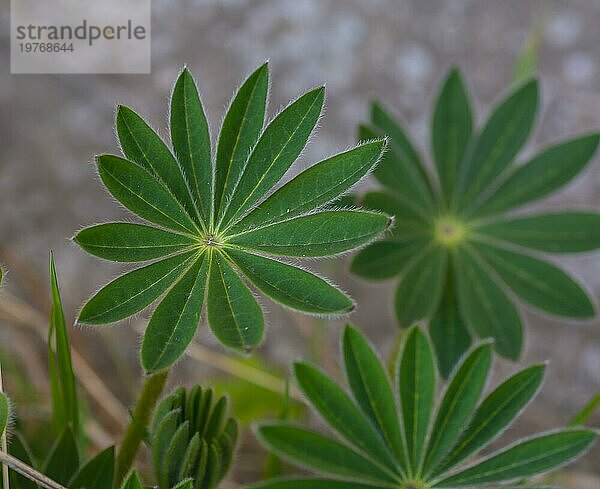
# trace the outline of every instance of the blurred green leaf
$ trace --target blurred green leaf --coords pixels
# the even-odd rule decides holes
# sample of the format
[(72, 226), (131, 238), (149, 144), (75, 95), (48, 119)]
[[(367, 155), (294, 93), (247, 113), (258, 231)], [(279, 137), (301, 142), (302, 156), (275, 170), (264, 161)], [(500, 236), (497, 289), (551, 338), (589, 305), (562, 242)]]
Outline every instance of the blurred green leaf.
[(96, 455), (82, 466), (74, 476), (68, 485), (69, 489), (113, 489), (115, 458), (114, 447), (109, 447)]

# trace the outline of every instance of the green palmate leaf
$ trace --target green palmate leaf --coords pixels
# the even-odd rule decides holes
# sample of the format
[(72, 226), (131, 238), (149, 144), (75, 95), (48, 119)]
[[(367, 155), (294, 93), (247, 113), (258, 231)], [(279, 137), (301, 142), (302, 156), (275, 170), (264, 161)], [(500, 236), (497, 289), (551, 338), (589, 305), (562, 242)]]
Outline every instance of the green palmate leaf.
[(118, 223), (114, 222), (88, 227), (77, 233), (74, 238), (75, 242), (90, 254), (113, 261), (124, 262), (135, 262), (149, 260), (172, 254), (190, 247), (198, 243), (191, 236), (172, 233), (155, 227), (131, 223)]
[(125, 480), (121, 486), (121, 489), (143, 489), (143, 485), (137, 470), (133, 470), (128, 476)]
[(67, 427), (71, 427), (76, 438), (79, 436), (80, 429), (79, 418), (79, 410), (75, 380), (71, 358), (71, 351), (62, 304), (53, 254), (50, 253), (50, 275), (52, 302), (48, 340), (48, 356), (51, 392), (52, 396), (52, 417), (55, 436), (59, 436)]
[(538, 89), (537, 82), (531, 80), (518, 88), (495, 109), (483, 128), (465, 162), (460, 180), (459, 187), (461, 194), (457, 194), (455, 199), (460, 210), (471, 205), (478, 195), (485, 191), (513, 160), (527, 139), (532, 128), (538, 101)]
[(282, 478), (257, 483), (248, 486), (248, 489), (376, 489), (378, 486), (355, 482), (341, 481), (337, 481), (326, 479), (304, 479)]
[(103, 324), (118, 321), (138, 312), (158, 298), (185, 270), (196, 256), (196, 252), (187, 252), (151, 264), (124, 274), (108, 284), (98, 292), (88, 301), (79, 314), (79, 322), (87, 324)]
[(496, 351), (502, 355), (515, 360), (519, 357), (522, 347), (523, 337), (521, 320), (518, 311), (500, 286), (491, 278), (487, 269), (483, 267), (479, 257), (471, 254), (475, 251), (471, 250), (457, 252), (454, 257), (454, 268), (457, 272), (457, 291), (461, 314), (469, 328), (474, 331), (482, 338), (493, 338)]
[(573, 212), (550, 213), (531, 216), (504, 218), (477, 225), (476, 231), (489, 237), (546, 252), (555, 253), (561, 253), (580, 252), (594, 250), (600, 247), (600, 214), (589, 212)]
[(9, 416), (9, 404), (8, 399), (4, 393), (0, 391), (0, 436), (2, 436), (6, 429)]
[(600, 138), (598, 134), (590, 134), (566, 141), (552, 146), (539, 154), (523, 165), (514, 169), (511, 174), (488, 199), (480, 199), (481, 203), (473, 214), (477, 217), (495, 214), (538, 199), (547, 195), (566, 184), (583, 169), (595, 153)]
[(353, 259), (351, 265), (351, 271), (355, 274), (362, 277), (370, 279), (379, 280), (388, 279), (404, 272), (407, 266), (411, 263), (411, 259), (428, 245), (428, 241), (424, 239), (418, 240), (408, 240), (404, 241), (396, 240), (382, 240), (360, 251)]
[(559, 467), (587, 449), (598, 435), (595, 431), (584, 429), (567, 429), (538, 436), (516, 444), (510, 448), (494, 454), (477, 464), (440, 481), (435, 487), (455, 487), (476, 486), (487, 483), (527, 477), (544, 472), (551, 468)]
[(258, 437), (272, 450), (283, 458), (298, 461), (302, 465), (311, 469), (348, 478), (352, 480), (391, 483), (397, 482), (396, 476), (373, 461), (369, 460), (350, 448), (314, 432), (287, 424), (277, 423), (270, 423), (259, 426), (257, 430)]
[(315, 208), (322, 206), (347, 191), (364, 177), (376, 164), (379, 160), (385, 147), (385, 140), (377, 140), (362, 144), (346, 152), (341, 153), (314, 165), (297, 176), (263, 202), (236, 226), (246, 228), (264, 223), (279, 221), (300, 215)]
[(224, 119), (219, 138), (216, 157), (215, 180), (215, 211), (221, 209), (225, 196), (230, 196), (245, 166), (252, 148), (258, 139), (264, 123), (269, 80), (268, 65), (265, 63), (250, 75), (235, 95)]
[(194, 234), (197, 230), (196, 226), (186, 211), (173, 195), (163, 184), (147, 171), (134, 163), (112, 155), (102, 155), (97, 157), (98, 171), (104, 184), (115, 198), (134, 213), (149, 221), (181, 232)]
[(414, 256), (410, 263), (406, 266), (402, 279), (396, 290), (396, 317), (401, 327), (407, 327), (419, 320), (427, 319), (438, 306), (446, 277), (447, 257), (447, 251), (440, 247), (429, 245)]
[(572, 279), (563, 271), (548, 262), (520, 253), (516, 253), (504, 248), (488, 245), (484, 243), (478, 243), (473, 246), (511, 289), (524, 300), (534, 306), (557, 315), (580, 318), (592, 317), (595, 313), (594, 306), (580, 285)]
[(281, 262), (257, 255), (231, 249), (227, 251), (228, 255), (245, 277), (265, 294), (274, 300), (293, 309), (312, 314), (337, 314), (350, 312), (355, 307), (353, 301), (346, 295), (323, 279), (307, 271)]
[(70, 489), (112, 489), (113, 485), (115, 460), (114, 447), (111, 447), (99, 453), (80, 468), (68, 485)]
[(420, 469), (432, 410), (434, 404), (436, 385), (435, 365), (432, 350), (428, 340), (419, 328), (412, 328), (408, 334), (399, 361), (399, 369), (398, 373), (399, 389), (406, 443), (412, 468)]
[(343, 359), (349, 385), (355, 400), (364, 413), (376, 427), (398, 460), (402, 470), (406, 473), (405, 449), (403, 444), (396, 404), (389, 380), (381, 362), (365, 338), (356, 328), (349, 326), (344, 330), (343, 343)]
[(390, 215), (394, 216), (394, 227), (392, 231), (393, 236), (402, 239), (416, 239), (426, 237), (431, 233), (431, 221), (426, 219), (423, 215), (416, 211), (412, 204), (383, 192), (368, 192), (364, 197), (362, 203), (367, 208), (376, 210), (380, 210)]
[(429, 323), (429, 332), (436, 356), (439, 370), (442, 377), (447, 378), (471, 345), (471, 336), (465, 325), (459, 310), (455, 287), (454, 273), (449, 265), (446, 284), (443, 290), (440, 305)]
[(198, 258), (185, 274), (173, 287), (158, 306), (149, 323), (143, 341), (141, 353), (142, 365), (147, 372), (154, 372), (171, 366), (183, 353), (194, 337), (200, 321), (208, 273), (209, 261), (204, 254)]
[(212, 213), (212, 196), (213, 176), (211, 158), (211, 143), (208, 125), (193, 77), (188, 70), (184, 69), (181, 73), (174, 87), (171, 100), (170, 120), (171, 138), (174, 150), (186, 180), (191, 188), (196, 203), (199, 209), (201, 221), (205, 223), (211, 219)]
[(306, 144), (320, 116), (324, 100), (325, 92), (323, 86), (310, 91), (285, 108), (266, 128), (254, 148), (234, 189), (229, 204), (224, 212), (224, 224), (228, 223), (233, 219), (240, 216), (246, 211), (270, 189), (279, 181), (299, 155)]
[(373, 426), (352, 400), (337, 384), (315, 367), (307, 363), (297, 362), (294, 366), (294, 372), (298, 385), (313, 407), (340, 435), (362, 451), (366, 455), (374, 461), (379, 461), (392, 471), (397, 471), (395, 463), (383, 439)]
[(460, 166), (463, 160), (473, 129), (473, 117), (470, 100), (459, 70), (451, 70), (444, 83), (435, 105), (432, 124), (432, 147), (440, 181), (441, 190), (447, 203), (451, 202)]
[[(87, 252), (113, 261), (130, 262), (157, 261), (123, 275), (104, 287), (85, 304), (79, 316), (79, 323), (103, 324), (122, 320), (145, 309), (166, 294), (154, 310), (142, 344), (141, 362), (148, 373), (166, 369), (178, 360), (194, 337), (206, 302), (206, 316), (212, 332), (226, 346), (244, 351), (260, 344), (264, 328), (263, 313), (249, 287), (255, 288), (287, 307), (311, 314), (346, 314), (354, 308), (353, 300), (325, 280), (300, 268), (264, 256), (324, 257), (349, 252), (376, 239), (391, 223), (391, 218), (383, 213), (340, 208), (343, 196), (375, 167), (387, 143), (382, 139), (368, 142), (315, 164), (278, 189), (274, 190), (304, 148), (320, 116), (324, 100), (324, 88), (312, 89), (285, 108), (264, 128), (269, 75), (266, 63), (250, 75), (236, 94), (226, 114), (219, 134), (215, 162), (211, 161), (211, 143), (207, 121), (192, 74), (184, 68), (176, 83), (171, 100), (170, 131), (174, 154), (138, 115), (122, 106), (117, 113), (117, 130), (126, 159), (110, 155), (98, 156), (99, 173), (106, 187), (126, 208), (152, 224), (108, 223), (84, 229), (74, 239)], [(228, 459), (210, 455), (222, 449), (222, 444), (199, 443), (197, 450), (205, 464), (202, 488), (209, 488), (228, 465)]]
[(545, 370), (545, 365), (534, 365), (512, 376), (498, 387), (485, 398), (475, 412), (467, 428), (462, 434), (459, 440), (435, 473), (438, 473), (455, 466), (471, 455), (485, 447), (495, 439), (511, 424), (521, 411), (531, 400), (536, 394), (542, 382)]
[(172, 153), (159, 136), (145, 123), (143, 119), (132, 110), (120, 105), (117, 110), (116, 127), (121, 148), (126, 158), (136, 163), (163, 182), (169, 191), (183, 206), (189, 215), (197, 216), (196, 206), (179, 166)]
[(492, 344), (483, 344), (475, 349), (466, 357), (450, 380), (440, 404), (437, 413), (431, 432), (424, 465), (424, 474), (432, 473), (454, 445), (460, 436), (463, 426), (471, 417), (487, 380), (492, 356)]
[(79, 467), (79, 456), (75, 437), (72, 429), (68, 426), (55, 442), (48, 455), (44, 465), (43, 473), (50, 478), (60, 484), (67, 486), (69, 482)]
[(375, 239), (391, 224), (391, 220), (387, 215), (378, 213), (350, 210), (328, 210), (303, 216), (278, 223), (270, 224), (232, 236), (229, 240), (230, 244), (281, 256), (311, 257), (335, 255), (339, 253), (354, 249)]
[(214, 254), (211, 258), (208, 300), (208, 319), (214, 335), (226, 346), (237, 349), (247, 349), (257, 346), (263, 338), (264, 320), (262, 312), (252, 293), (223, 257)]

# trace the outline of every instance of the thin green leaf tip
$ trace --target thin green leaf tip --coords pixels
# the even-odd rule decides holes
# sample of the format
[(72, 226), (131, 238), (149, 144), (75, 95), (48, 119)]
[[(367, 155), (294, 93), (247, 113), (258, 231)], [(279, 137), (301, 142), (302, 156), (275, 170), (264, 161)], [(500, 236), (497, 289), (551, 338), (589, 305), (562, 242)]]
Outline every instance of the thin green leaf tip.
[(118, 106), (115, 124), (123, 156), (99, 155), (96, 161), (101, 180), (115, 199), (149, 224), (120, 222), (106, 223), (86, 228), (75, 234), (74, 241), (91, 255), (118, 262), (150, 262), (108, 283), (83, 306), (78, 319), (80, 323), (101, 324), (116, 322), (138, 313), (162, 297), (151, 318), (142, 343), (141, 360), (145, 371), (154, 372), (169, 368), (183, 354), (195, 334), (204, 309), (211, 331), (224, 346), (239, 350), (253, 349), (263, 340), (264, 315), (253, 294), (256, 289), (282, 305), (311, 315), (345, 315), (354, 309), (354, 301), (327, 280), (286, 260), (332, 256), (350, 252), (378, 238), (391, 224), (390, 218), (382, 212), (339, 208), (336, 202), (374, 169), (386, 148), (385, 138), (376, 138), (315, 164), (283, 185), (277, 185), (303, 150), (320, 117), (325, 95), (323, 86), (310, 90), (295, 100), (265, 125), (269, 72), (266, 62), (251, 74), (239, 88), (225, 115), (213, 156), (209, 128), (194, 79), (187, 68), (180, 73), (172, 93), (170, 109), (170, 146), (135, 112), (126, 106)]
[(251, 485), (249, 489), (384, 489), (389, 488), (422, 489), (471, 487), (515, 488), (520, 480), (556, 469), (590, 450), (598, 435), (595, 430), (570, 427), (538, 434), (515, 442), (504, 449), (497, 449), (484, 457), (477, 455), (501, 436), (536, 395), (541, 385), (545, 369), (545, 364), (533, 365), (518, 372), (493, 389), (485, 392), (492, 361), (492, 344), (486, 341), (470, 349), (458, 365), (436, 402), (438, 372), (430, 339), (419, 327), (412, 327), (405, 336), (396, 362), (394, 378), (390, 377), (371, 345), (359, 330), (349, 324), (344, 331), (341, 351), (348, 392), (320, 369), (300, 361), (293, 366), (298, 387), (312, 407), (331, 429), (334, 435), (324, 435), (296, 424), (279, 421), (261, 422), (255, 429), (258, 439), (273, 453), (293, 464), (318, 474), (314, 477), (296, 476), (268, 480)]
[(390, 236), (361, 250), (354, 258), (350, 270), (366, 279), (379, 280), (400, 277), (394, 300), (396, 316), (400, 327), (407, 327), (418, 322), (428, 323), (441, 374), (446, 378), (470, 346), (473, 337), (493, 338), (497, 353), (514, 360), (520, 356), (523, 344), (523, 323), (517, 297), (530, 306), (555, 315), (579, 319), (594, 317), (597, 308), (585, 288), (565, 271), (545, 258), (542, 253), (563, 253), (591, 251), (600, 248), (600, 214), (592, 211), (565, 211), (514, 215), (514, 210), (550, 195), (576, 177), (594, 157), (600, 140), (598, 132), (583, 134), (544, 148), (527, 161), (519, 161), (519, 153), (530, 137), (538, 107), (538, 82), (532, 78), (519, 83), (493, 108), (481, 127), (476, 127), (471, 97), (459, 69), (452, 69), (444, 80), (434, 103), (431, 122), (431, 142), (434, 172), (428, 171), (421, 155), (397, 119), (380, 103), (373, 103), (369, 122), (359, 126), (359, 140), (388, 135), (390, 147), (373, 173), (383, 190), (368, 193), (360, 199), (366, 208), (379, 210), (395, 216), (395, 228)]

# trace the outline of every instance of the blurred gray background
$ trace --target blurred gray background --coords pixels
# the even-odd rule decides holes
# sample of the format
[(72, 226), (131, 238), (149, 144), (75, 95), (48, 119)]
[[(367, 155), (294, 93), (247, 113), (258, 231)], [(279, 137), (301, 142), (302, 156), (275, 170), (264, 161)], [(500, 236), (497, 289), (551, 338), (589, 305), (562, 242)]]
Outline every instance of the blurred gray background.
[[(167, 133), (167, 101), (173, 83), (181, 67), (187, 64), (197, 79), (214, 136), (218, 129), (223, 111), (242, 78), (267, 58), (271, 63), (270, 114), (291, 98), (317, 84), (327, 83), (327, 110), (320, 129), (294, 171), (354, 143), (356, 123), (366, 118), (370, 99), (379, 98), (401, 115), (421, 149), (426, 152), (432, 96), (449, 66), (456, 65), (464, 70), (481, 119), (509, 84), (516, 60), (535, 24), (544, 26), (539, 61), (543, 101), (541, 115), (527, 151), (551, 141), (600, 126), (600, 2), (592, 0), (546, 1), (504, 0), (286, 0), (278, 1), (256, 0), (153, 0), (152, 75), (10, 75), (8, 55), (9, 2), (2, 2), (0, 32), (0, 137), (0, 243), (7, 263), (23, 261), (45, 281), (49, 248), (55, 250), (67, 310), (73, 313), (90, 293), (121, 269), (87, 256), (67, 240), (81, 226), (125, 216), (101, 187), (91, 161), (97, 152), (118, 152), (113, 126), (115, 104), (126, 103), (143, 114), (164, 137)], [(571, 322), (524, 310), (529, 324), (524, 362), (551, 360), (545, 389), (518, 429), (527, 432), (564, 423), (600, 388), (600, 321)], [(370, 284), (348, 277), (345, 262), (333, 268), (334, 276), (357, 298), (360, 308), (353, 318), (385, 352), (397, 330), (391, 312), (392, 283)], [(301, 335), (289, 315), (269, 303), (270, 332), (264, 350), (282, 365), (305, 352)], [(600, 164), (597, 158), (574, 183), (539, 206), (557, 208), (576, 207), (599, 208)], [(583, 281), (597, 300), (600, 295), (600, 262), (598, 254), (560, 257), (560, 263)], [(341, 324), (333, 322), (326, 326), (334, 356)], [(598, 471), (598, 450), (577, 467), (584, 471)], [(124, 326), (104, 332), (103, 337), (136, 336)], [(8, 275), (9, 290), (20, 295), (17, 270)], [(498, 372), (513, 372), (517, 366), (498, 361)], [(122, 353), (135, 366), (135, 351), (125, 346)], [(197, 366), (181, 365), (182, 375), (193, 375)], [(587, 487), (581, 480), (572, 486)], [(101, 369), (102, 357), (95, 360)]]

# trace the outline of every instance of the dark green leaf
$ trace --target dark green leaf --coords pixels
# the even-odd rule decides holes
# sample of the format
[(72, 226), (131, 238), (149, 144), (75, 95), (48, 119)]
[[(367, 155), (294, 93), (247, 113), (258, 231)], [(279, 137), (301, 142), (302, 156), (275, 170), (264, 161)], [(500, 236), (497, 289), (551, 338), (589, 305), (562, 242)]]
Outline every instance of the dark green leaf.
[(226, 225), (236, 218), (241, 216), (283, 177), (286, 172), (302, 151), (320, 116), (324, 100), (324, 88), (320, 87), (310, 91), (299, 98), (287, 107), (268, 125), (255, 146), (239, 178), (227, 207), (224, 211), (223, 223)]
[(314, 408), (337, 433), (344, 438), (373, 461), (379, 461), (393, 472), (397, 472), (397, 465), (392, 457), (383, 439), (367, 418), (358, 408), (347, 394), (331, 379), (315, 367), (307, 363), (297, 362), (294, 366), (294, 374), (301, 390)]
[(446, 279), (447, 255), (446, 249), (433, 245), (428, 245), (417, 254), (413, 258), (404, 269), (402, 277), (395, 294), (395, 309), (396, 317), (401, 327), (408, 327), (418, 321), (427, 319), (431, 316), (438, 306)]
[(391, 223), (391, 219), (386, 215), (377, 213), (353, 210), (328, 210), (303, 216), (278, 223), (271, 224), (229, 237), (229, 243), (258, 251), (263, 251), (270, 254), (285, 256), (312, 257), (328, 256), (352, 250), (373, 240), (385, 230)]
[(376, 164), (379, 160), (385, 147), (385, 140), (377, 140), (362, 144), (348, 151), (336, 155), (312, 166), (297, 176), (264, 201), (238, 224), (235, 228), (248, 228), (271, 222), (279, 221), (297, 216), (328, 203), (350, 189), (366, 175)]
[(343, 344), (343, 358), (347, 379), (354, 398), (364, 413), (377, 428), (401, 464), (404, 471), (407, 469), (404, 449), (395, 399), (385, 370), (380, 360), (363, 335), (355, 328), (349, 325), (344, 329)]
[(435, 398), (436, 386), (436, 377), (435, 364), (431, 347), (427, 338), (419, 328), (413, 327), (408, 334), (398, 364), (398, 374), (399, 390), (406, 444), (413, 473), (418, 473), (422, 463), (431, 414)]
[(346, 313), (354, 309), (354, 303), (348, 296), (321, 278), (305, 270), (261, 256), (230, 249), (227, 254), (247, 279), (260, 290), (275, 301), (293, 309), (312, 314), (335, 314)]
[(113, 222), (92, 226), (79, 231), (74, 238), (75, 242), (90, 254), (112, 261), (125, 262), (134, 262), (150, 260), (171, 254), (197, 244), (197, 240), (187, 235), (176, 234), (154, 227), (131, 223), (123, 223)]
[(476, 226), (475, 231), (500, 240), (550, 253), (565, 253), (589, 251), (600, 248), (600, 213), (570, 211), (568, 212), (551, 213), (520, 217), (509, 217), (482, 223)]
[[(35, 467), (31, 453), (31, 452), (26, 441), (19, 432), (15, 432), (10, 436), (9, 453), (31, 467)], [(10, 469), (9, 473), (10, 477), (10, 487), (14, 489), (38, 489), (38, 486), (32, 481), (14, 470)]]
[(209, 223), (212, 217), (212, 208), (213, 176), (211, 156), (211, 143), (208, 125), (193, 77), (188, 70), (184, 69), (181, 73), (174, 87), (171, 100), (170, 122), (171, 138), (174, 150), (186, 180), (191, 189), (200, 212), (201, 219), (205, 224)]
[(216, 159), (215, 180), (215, 211), (219, 211), (222, 207), (226, 196), (230, 196), (233, 189), (246, 164), (249, 155), (261, 132), (264, 122), (269, 81), (268, 63), (265, 63), (249, 76), (237, 92), (224, 118), (219, 137)]
[(101, 452), (85, 464), (81, 468), (73, 478), (69, 484), (69, 489), (113, 489), (114, 467), (114, 447), (111, 447)]
[(151, 264), (137, 269), (123, 275), (108, 284), (93, 296), (85, 305), (79, 315), (78, 321), (87, 324), (102, 324), (115, 322), (128, 317), (143, 309), (159, 297), (185, 270), (196, 255), (196, 252), (187, 252)]
[(542, 382), (545, 370), (545, 365), (534, 365), (514, 375), (500, 385), (484, 399), (476, 411), (466, 430), (462, 434), (460, 439), (435, 473), (437, 474), (444, 472), (457, 465), (471, 455), (485, 447), (499, 436), (514, 420), (536, 394)]
[(115, 198), (134, 213), (149, 221), (180, 232), (195, 234), (199, 231), (186, 211), (173, 195), (165, 186), (146, 170), (136, 164), (113, 155), (102, 155), (97, 157), (98, 170), (101, 178), (107, 188)]
[(209, 261), (203, 253), (185, 274), (171, 289), (156, 309), (149, 323), (145, 333), (141, 351), (142, 366), (148, 372), (152, 373), (169, 367), (182, 355), (194, 337), (200, 321), (208, 273)]
[(128, 476), (125, 480), (121, 486), (121, 489), (144, 489), (143, 485), (137, 470), (133, 470)]
[(44, 465), (43, 473), (47, 476), (60, 484), (67, 486), (69, 482), (79, 467), (79, 456), (75, 437), (72, 429), (68, 426), (56, 441), (49, 453)]
[(183, 206), (188, 214), (195, 217), (198, 212), (178, 163), (169, 149), (162, 140), (146, 123), (143, 119), (132, 110), (120, 105), (117, 110), (116, 125), (122, 151), (126, 158), (136, 163), (163, 182), (169, 191)]
[(492, 358), (492, 344), (483, 344), (473, 350), (460, 365), (449, 382), (438, 408), (436, 418), (431, 430), (431, 435), (427, 448), (423, 472), (428, 475), (432, 473), (454, 445), (461, 434), (465, 423), (470, 420), (487, 380)]
[(545, 311), (558, 315), (580, 318), (592, 317), (595, 313), (594, 306), (580, 285), (561, 269), (548, 262), (523, 254), (513, 252), (507, 249), (488, 245), (481, 242), (472, 244), (474, 247), (511, 289), (525, 301)]
[(521, 442), (507, 449), (497, 453), (474, 465), (444, 479), (436, 484), (436, 487), (449, 487), (479, 486), (487, 483), (527, 477), (555, 469), (585, 452), (597, 437), (597, 433), (593, 430), (581, 429), (566, 429), (555, 432), (537, 436)]
[(455, 199), (460, 210), (470, 206), (476, 198), (490, 186), (495, 180), (511, 163), (527, 139), (532, 128), (537, 109), (538, 97), (538, 83), (534, 80), (520, 86), (498, 105), (492, 113), (481, 132), (467, 158), (462, 173), (459, 177), (459, 191)]
[(380, 486), (372, 485), (368, 485), (363, 483), (343, 481), (339, 481), (328, 479), (303, 479), (281, 478), (259, 482), (248, 486), (248, 489), (378, 489)]
[(478, 207), (474, 212), (474, 216), (478, 217), (496, 214), (516, 206), (536, 200), (549, 194), (566, 184), (582, 170), (590, 160), (596, 151), (600, 137), (594, 133), (556, 144), (545, 150), (523, 165), (515, 169), (507, 179), (487, 200), (483, 199)]
[(357, 253), (351, 263), (351, 272), (363, 278), (378, 280), (388, 279), (402, 273), (410, 263), (412, 258), (428, 244), (427, 240), (422, 239), (420, 240), (409, 240), (405, 241), (395, 240), (382, 240), (374, 243)]
[(258, 426), (257, 435), (263, 443), (280, 456), (295, 464), (321, 472), (328, 473), (351, 479), (355, 481), (376, 482), (387, 484), (398, 482), (398, 479), (385, 468), (365, 458), (358, 453), (344, 445), (325, 437), (321, 434), (290, 425), (279, 423), (271, 423)]
[(468, 93), (459, 71), (455, 69), (450, 71), (444, 83), (435, 105), (432, 124), (432, 145), (434, 157), (438, 172), (442, 192), (446, 202), (451, 202), (460, 166), (464, 159), (465, 154), (473, 129), (473, 116)]
[(496, 351), (502, 356), (515, 360), (519, 357), (522, 347), (523, 338), (521, 318), (515, 306), (500, 286), (496, 284), (490, 276), (490, 271), (483, 267), (479, 257), (471, 253), (475, 253), (472, 249), (468, 251), (463, 250), (455, 252), (453, 269), (457, 271), (457, 291), (461, 314), (469, 329), (477, 333), (480, 338), (493, 338)]
[(224, 345), (236, 349), (249, 349), (257, 346), (262, 339), (264, 330), (264, 320), (262, 312), (252, 293), (223, 257), (214, 253), (211, 258), (208, 300), (208, 322), (213, 333)]

